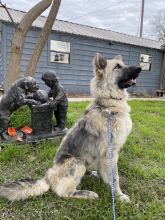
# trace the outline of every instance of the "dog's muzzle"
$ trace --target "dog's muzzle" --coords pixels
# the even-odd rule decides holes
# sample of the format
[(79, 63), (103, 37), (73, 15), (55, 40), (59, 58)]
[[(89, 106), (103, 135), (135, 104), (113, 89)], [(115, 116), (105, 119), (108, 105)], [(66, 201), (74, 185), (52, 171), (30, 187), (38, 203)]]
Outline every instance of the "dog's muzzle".
[(136, 84), (136, 79), (139, 75), (139, 74), (141, 71), (141, 67), (136, 67), (132, 66), (130, 67), (125, 71), (124, 76), (120, 81), (119, 83), (119, 87), (122, 89), (127, 88)]

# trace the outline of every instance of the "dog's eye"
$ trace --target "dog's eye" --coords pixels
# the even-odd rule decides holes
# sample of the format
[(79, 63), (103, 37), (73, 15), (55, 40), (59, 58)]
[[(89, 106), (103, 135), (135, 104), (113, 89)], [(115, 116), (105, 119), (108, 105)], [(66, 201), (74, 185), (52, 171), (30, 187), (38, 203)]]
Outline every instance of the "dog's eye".
[(120, 64), (117, 64), (114, 69), (118, 69), (122, 68)]

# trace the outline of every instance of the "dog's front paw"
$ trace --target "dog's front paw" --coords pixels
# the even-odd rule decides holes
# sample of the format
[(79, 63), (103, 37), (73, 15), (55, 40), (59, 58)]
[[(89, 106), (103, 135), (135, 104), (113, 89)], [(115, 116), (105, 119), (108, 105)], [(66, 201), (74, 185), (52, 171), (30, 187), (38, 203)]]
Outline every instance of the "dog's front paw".
[(122, 195), (118, 195), (120, 201), (124, 202), (129, 203), (131, 202), (129, 196), (125, 194), (120, 194)]

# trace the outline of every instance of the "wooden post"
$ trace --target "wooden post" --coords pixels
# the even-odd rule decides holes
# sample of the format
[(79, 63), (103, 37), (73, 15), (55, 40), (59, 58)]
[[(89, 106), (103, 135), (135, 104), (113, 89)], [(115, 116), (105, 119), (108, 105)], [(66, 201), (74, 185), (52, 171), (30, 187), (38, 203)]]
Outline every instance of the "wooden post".
[(160, 89), (163, 89), (163, 83), (165, 76), (165, 53), (164, 51), (163, 57), (163, 61), (161, 70), (160, 81)]
[(144, 8), (145, 0), (142, 0), (141, 12), (141, 16), (140, 27), (140, 37), (142, 37), (143, 33), (143, 26), (144, 12)]

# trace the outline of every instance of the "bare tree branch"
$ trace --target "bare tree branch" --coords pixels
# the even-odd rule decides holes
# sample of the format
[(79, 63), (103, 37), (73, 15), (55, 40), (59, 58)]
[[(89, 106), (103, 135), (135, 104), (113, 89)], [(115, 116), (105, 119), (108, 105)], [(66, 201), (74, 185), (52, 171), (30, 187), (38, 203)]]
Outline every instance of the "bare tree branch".
[(25, 75), (28, 76), (34, 76), (37, 65), (42, 51), (48, 38), (49, 33), (50, 33), (55, 20), (61, 3), (61, 0), (54, 0), (52, 4), (52, 6), (46, 21), (44, 26), (40, 35), (40, 37), (36, 46), (31, 57), (28, 65), (26, 71)]
[(16, 27), (16, 25), (7, 7), (6, 8), (6, 4), (3, 4), (0, 0), (0, 7), (4, 8), (6, 11), (11, 20), (15, 27)]
[(165, 39), (165, 12), (163, 11), (159, 11), (159, 12), (154, 18), (151, 24), (152, 26), (152, 30), (153, 34), (157, 37), (158, 40), (160, 40), (164, 41)]
[(25, 15), (18, 26), (12, 40), (12, 45), (10, 55), (8, 70), (7, 75), (7, 85), (10, 86), (13, 82), (19, 78), (20, 66), (22, 56), (23, 48), (24, 43), (26, 34), (28, 30), (31, 26), (34, 20), (44, 11), (51, 5), (52, 1), (53, 0), (43, 0), (41, 1), (29, 10)]

